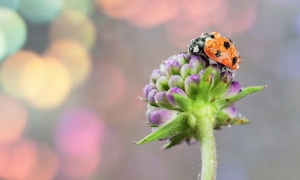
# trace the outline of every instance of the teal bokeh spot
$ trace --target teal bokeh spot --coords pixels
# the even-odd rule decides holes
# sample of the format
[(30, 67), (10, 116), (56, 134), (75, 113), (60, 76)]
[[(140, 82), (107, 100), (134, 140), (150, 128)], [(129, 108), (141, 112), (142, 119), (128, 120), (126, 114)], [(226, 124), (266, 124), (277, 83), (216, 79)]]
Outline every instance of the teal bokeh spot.
[(48, 23), (52, 21), (61, 11), (63, 7), (63, 0), (22, 0), (19, 8), (20, 12), (25, 18), (34, 23)]
[(13, 10), (17, 10), (17, 9), (19, 5), (20, 0), (0, 0), (0, 7), (4, 8), (8, 8)]
[(4, 43), (6, 47), (5, 52), (3, 56), (9, 55), (15, 52), (21, 48), (24, 44), (26, 40), (27, 34), (26, 26), (22, 18), (16, 13), (13, 10), (5, 8), (0, 8), (0, 30), (3, 34), (5, 41)]
[(2, 61), (4, 57), (6, 52), (6, 48), (5, 37), (4, 33), (0, 30), (0, 61)]

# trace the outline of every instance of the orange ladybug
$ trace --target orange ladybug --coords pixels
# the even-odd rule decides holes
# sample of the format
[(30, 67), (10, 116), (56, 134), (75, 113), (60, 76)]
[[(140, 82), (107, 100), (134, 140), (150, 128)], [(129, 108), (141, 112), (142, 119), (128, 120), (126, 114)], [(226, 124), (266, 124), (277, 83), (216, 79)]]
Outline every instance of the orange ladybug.
[(240, 57), (238, 52), (235, 48), (231, 39), (223, 37), (217, 32), (213, 32), (209, 33), (204, 33), (199, 37), (195, 39), (191, 40), (191, 42), (188, 47), (188, 50), (190, 54), (200, 55), (204, 55), (220, 64), (233, 70), (237, 70), (239, 68), (239, 64), (241, 61), (241, 57)]

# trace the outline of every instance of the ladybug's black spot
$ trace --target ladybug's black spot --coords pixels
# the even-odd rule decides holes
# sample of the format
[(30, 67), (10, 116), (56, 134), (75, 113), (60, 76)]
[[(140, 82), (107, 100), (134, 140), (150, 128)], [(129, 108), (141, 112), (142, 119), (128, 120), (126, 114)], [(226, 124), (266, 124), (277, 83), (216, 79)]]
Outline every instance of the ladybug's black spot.
[(224, 44), (224, 46), (227, 50), (230, 46), (229, 42), (225, 41)]
[(214, 38), (216, 36), (212, 35), (208, 35), (212, 38)]
[(237, 60), (236, 56), (235, 58), (234, 56), (232, 60), (232, 65), (235, 65)]
[(220, 57), (221, 56), (221, 52), (222, 51), (218, 50), (217, 51), (215, 54), (216, 57)]

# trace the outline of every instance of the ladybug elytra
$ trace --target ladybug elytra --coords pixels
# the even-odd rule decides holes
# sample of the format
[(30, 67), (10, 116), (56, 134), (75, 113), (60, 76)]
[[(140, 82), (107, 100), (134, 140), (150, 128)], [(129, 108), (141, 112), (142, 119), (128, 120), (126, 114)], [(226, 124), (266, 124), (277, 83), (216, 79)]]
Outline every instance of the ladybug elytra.
[(241, 61), (241, 57), (240, 57), (238, 52), (235, 48), (231, 39), (223, 37), (217, 32), (212, 32), (210, 33), (204, 33), (199, 37), (195, 39), (192, 40), (188, 47), (188, 50), (190, 54), (200, 55), (204, 55), (220, 64), (233, 70), (237, 70), (239, 68), (239, 64)]

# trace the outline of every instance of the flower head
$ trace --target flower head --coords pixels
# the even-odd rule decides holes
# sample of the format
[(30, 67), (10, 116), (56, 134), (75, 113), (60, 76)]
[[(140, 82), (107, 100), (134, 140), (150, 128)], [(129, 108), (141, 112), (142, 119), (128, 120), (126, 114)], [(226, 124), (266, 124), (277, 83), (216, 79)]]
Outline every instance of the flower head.
[(210, 64), (207, 58), (197, 55), (190, 55), (186, 53), (179, 53), (162, 62), (160, 69), (154, 69), (150, 77), (150, 83), (143, 88), (144, 99), (148, 104), (148, 109), (146, 115), (147, 121), (150, 126), (155, 128), (153, 132), (135, 144), (143, 144), (148, 142), (158, 140), (167, 139), (170, 141), (162, 148), (169, 148), (184, 141), (190, 144), (197, 137), (195, 133), (196, 120), (205, 116), (210, 116), (215, 117), (212, 122), (214, 129), (219, 129), (223, 126), (242, 124), (246, 124), (248, 120), (238, 113), (235, 107), (233, 106), (234, 102), (251, 93), (262, 90), (264, 86), (249, 87), (242, 89), (240, 85), (237, 81), (233, 81), (232, 73), (226, 70), (225, 71), (216, 64)]

